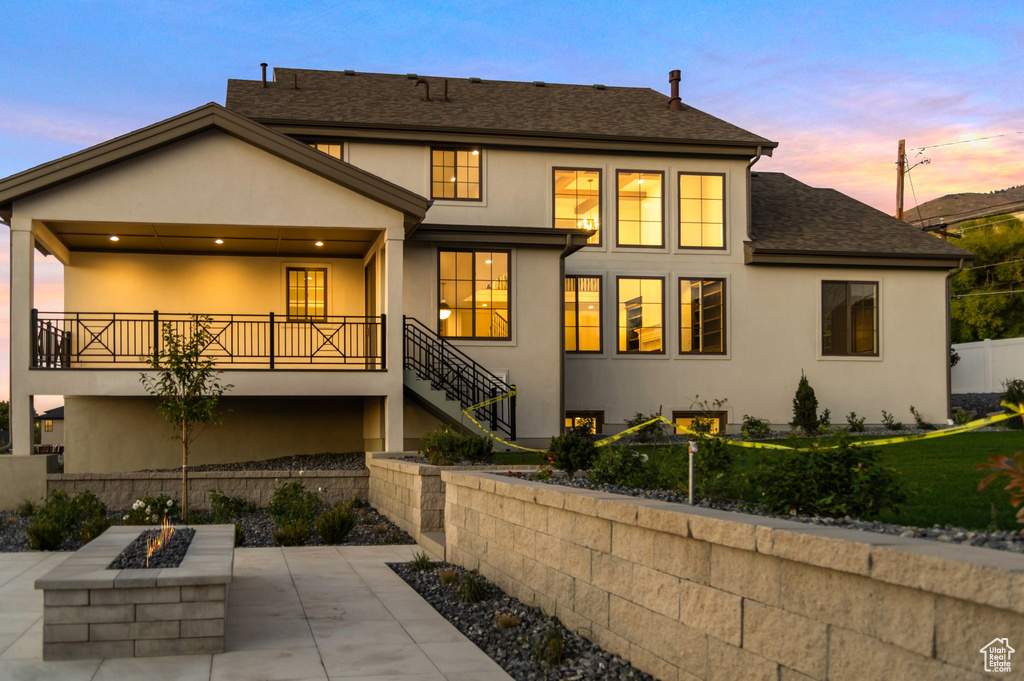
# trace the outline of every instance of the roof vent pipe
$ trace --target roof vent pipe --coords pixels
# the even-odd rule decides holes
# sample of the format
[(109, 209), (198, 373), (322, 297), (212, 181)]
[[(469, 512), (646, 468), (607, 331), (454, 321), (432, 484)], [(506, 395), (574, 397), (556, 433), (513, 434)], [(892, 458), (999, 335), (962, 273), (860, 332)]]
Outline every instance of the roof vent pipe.
[(268, 64), (264, 62), (260, 64), (262, 71), (262, 88), (267, 88), (267, 68)]
[(420, 78), (416, 80), (414, 87), (417, 87), (422, 84), (425, 89), (422, 101), (427, 102), (432, 101), (430, 97), (429, 90), (429, 84), (427, 80), (423, 78)]
[(669, 80), (671, 87), (671, 97), (668, 103), (668, 108), (673, 111), (680, 111), (684, 109), (679, 95), (679, 85), (681, 78), (681, 70), (671, 70), (669, 76)]

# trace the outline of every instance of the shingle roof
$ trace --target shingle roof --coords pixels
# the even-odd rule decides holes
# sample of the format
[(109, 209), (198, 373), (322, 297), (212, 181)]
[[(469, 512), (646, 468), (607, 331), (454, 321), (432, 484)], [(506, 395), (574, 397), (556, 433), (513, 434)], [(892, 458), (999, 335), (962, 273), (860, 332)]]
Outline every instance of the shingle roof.
[(776, 252), (863, 256), (898, 256), (922, 258), (957, 258), (974, 259), (970, 253), (835, 190), (810, 187), (785, 174), (772, 172), (751, 173), (752, 245), (755, 253)]
[[(405, 75), (360, 73), (274, 68), (274, 80), (263, 89), (259, 80), (228, 80), (226, 107), (260, 122), (303, 121), (379, 128), (525, 134), (557, 137), (711, 143), (734, 145), (762, 145), (769, 151), (778, 144), (686, 105), (681, 112), (667, 109), (668, 97), (649, 88), (548, 84), (541, 87), (529, 82), (457, 79), (447, 78), (449, 103), (422, 101), (423, 87)], [(425, 77), (429, 82), (432, 101), (441, 98), (445, 77)]]
[(64, 419), (64, 406), (60, 406), (49, 410), (40, 414), (36, 417), (36, 420), (41, 420), (45, 419), (50, 420), (60, 420)]

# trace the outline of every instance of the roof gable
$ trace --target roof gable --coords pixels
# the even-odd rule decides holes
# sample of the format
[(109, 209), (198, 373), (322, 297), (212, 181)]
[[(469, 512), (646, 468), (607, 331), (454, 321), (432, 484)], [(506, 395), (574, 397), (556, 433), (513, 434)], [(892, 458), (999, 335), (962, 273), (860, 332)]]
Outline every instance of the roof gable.
[(216, 129), (375, 201), (405, 214), (410, 222), (420, 222), (431, 202), (419, 195), (347, 163), (343, 162), (213, 103), (209, 103), (198, 108), (75, 153), (0, 180), (0, 214), (9, 215), (14, 201), (31, 195), (208, 130)]

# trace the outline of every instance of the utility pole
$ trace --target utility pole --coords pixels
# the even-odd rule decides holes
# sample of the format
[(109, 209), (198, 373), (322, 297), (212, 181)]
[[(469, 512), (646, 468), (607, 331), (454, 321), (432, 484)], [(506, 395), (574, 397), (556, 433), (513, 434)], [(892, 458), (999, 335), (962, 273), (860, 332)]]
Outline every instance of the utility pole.
[(898, 146), (897, 172), (896, 201), (897, 199), (896, 219), (900, 220), (904, 220), (904, 187), (905, 165), (905, 139), (900, 139)]

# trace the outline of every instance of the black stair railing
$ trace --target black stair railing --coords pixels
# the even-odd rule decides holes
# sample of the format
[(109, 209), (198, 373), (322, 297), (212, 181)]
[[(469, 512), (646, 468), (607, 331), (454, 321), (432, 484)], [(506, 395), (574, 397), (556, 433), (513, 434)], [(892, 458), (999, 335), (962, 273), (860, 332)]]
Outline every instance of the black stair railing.
[[(404, 317), (404, 368), (415, 372), (418, 377), (429, 382), (432, 388), (444, 392), (447, 398), (458, 402), (463, 409), (513, 392), (513, 387), (413, 317)], [(501, 399), (477, 409), (473, 416), (489, 427), (491, 431), (504, 433), (512, 440), (516, 440), (516, 398), (513, 394), (509, 399)]]

